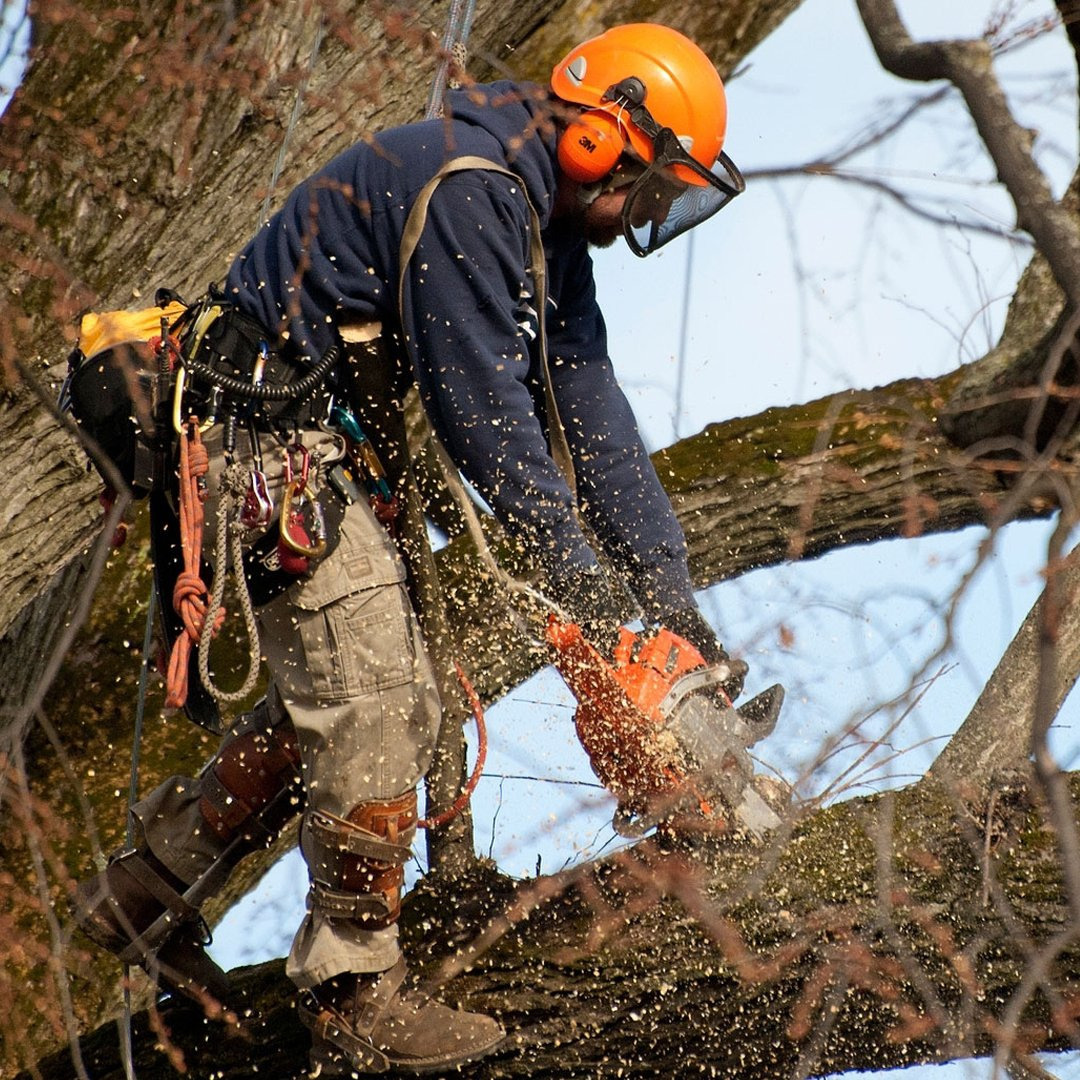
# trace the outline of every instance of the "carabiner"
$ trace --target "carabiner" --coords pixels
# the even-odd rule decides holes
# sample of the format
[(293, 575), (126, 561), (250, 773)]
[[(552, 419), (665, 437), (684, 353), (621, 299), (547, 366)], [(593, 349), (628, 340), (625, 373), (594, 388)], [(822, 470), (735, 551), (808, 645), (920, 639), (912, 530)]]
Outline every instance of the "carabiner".
[(266, 478), (261, 469), (255, 468), (250, 472), (248, 485), (240, 515), (240, 522), (247, 529), (265, 528), (272, 520), (274, 504), (270, 494)]
[[(298, 485), (298, 491), (303, 491), (306, 487), (308, 482), (310, 465), (310, 452), (301, 443), (294, 443), (284, 449), (284, 465), (283, 469), (285, 482), (287, 486), (295, 481)], [(293, 459), (294, 454), (299, 456), (299, 476), (294, 472)]]
[[(304, 478), (288, 480), (282, 500), (279, 522), (280, 542), (295, 554), (311, 558), (318, 558), (324, 554), (327, 544), (321, 510), (316, 503), (306, 497), (304, 493)], [(301, 507), (305, 500), (311, 503), (313, 510), (313, 536), (309, 536), (303, 521)]]
[[(181, 362), (176, 372), (175, 389), (173, 403), (172, 417), (174, 430), (180, 435), (184, 435), (183, 397), (186, 380), (186, 369)], [(199, 423), (200, 434), (204, 433), (212, 427), (215, 421), (213, 417)]]

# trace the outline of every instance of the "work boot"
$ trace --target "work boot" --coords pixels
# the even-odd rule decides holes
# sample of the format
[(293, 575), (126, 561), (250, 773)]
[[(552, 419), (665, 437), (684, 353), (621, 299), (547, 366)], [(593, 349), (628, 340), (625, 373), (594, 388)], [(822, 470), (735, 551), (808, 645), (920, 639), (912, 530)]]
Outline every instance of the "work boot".
[(142, 967), (154, 982), (181, 993), (207, 1008), (228, 999), (229, 978), (204, 950), (210, 937), (198, 909), (186, 901), (182, 895), (187, 887), (147, 850), (128, 849), (114, 854), (105, 870), (76, 886), (75, 917), (77, 924), (94, 942), (118, 956), (126, 964)]
[(299, 1017), (312, 1034), (311, 1060), (312, 1073), (322, 1076), (345, 1076), (355, 1073), (380, 1073), (396, 1068), (419, 1073), (453, 1069), (490, 1053), (503, 1039), (506, 1033), (494, 1019), (483, 1015), (454, 1009), (432, 1000), (419, 991), (402, 991), (407, 967), (403, 958), (383, 973), (339, 976), (301, 995)]

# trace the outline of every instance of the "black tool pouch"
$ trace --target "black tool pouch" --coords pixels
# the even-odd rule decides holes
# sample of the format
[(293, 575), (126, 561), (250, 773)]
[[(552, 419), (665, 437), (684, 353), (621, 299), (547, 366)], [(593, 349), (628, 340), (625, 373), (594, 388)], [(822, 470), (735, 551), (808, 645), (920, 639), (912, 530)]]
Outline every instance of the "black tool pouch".
[[(59, 407), (74, 417), (84, 433), (96, 443), (96, 447), (116, 468), (120, 476), (132, 489), (136, 497), (144, 497), (153, 485), (154, 474), (152, 401), (153, 375), (134, 348), (118, 346), (89, 360), (76, 349), (69, 359), (69, 373)], [(112, 485), (114, 481), (97, 457), (95, 451), (90, 458), (106, 483)]]
[(180, 335), (184, 374), (182, 414), (199, 416), (202, 420), (223, 419), (228, 416), (255, 423), (262, 430), (287, 432), (306, 427), (325, 415), (329, 393), (328, 379), (333, 363), (325, 357), (313, 365), (270, 348), (268, 332), (258, 323), (212, 291), (189, 310)]

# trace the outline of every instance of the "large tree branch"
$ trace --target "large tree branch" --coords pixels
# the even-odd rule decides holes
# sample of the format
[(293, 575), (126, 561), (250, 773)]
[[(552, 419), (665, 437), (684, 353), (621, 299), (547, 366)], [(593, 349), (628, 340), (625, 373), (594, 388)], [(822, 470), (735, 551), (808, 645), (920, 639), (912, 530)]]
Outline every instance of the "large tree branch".
[[(944, 784), (984, 785), (1003, 770), (1016, 769), (1028, 761), (1031, 751), (1031, 738), (1041, 697), (1042, 671), (1039, 661), (1040, 645), (1044, 632), (1047, 600), (1044, 595), (1027, 615), (970, 712), (931, 767), (927, 776)], [(1054, 570), (1064, 601), (1054, 605), (1056, 618), (1054, 640), (1055, 663), (1041, 711), (1054, 717), (1080, 676), (1080, 567), (1074, 557)]]
[[(1075, 985), (1080, 975), (1080, 949), (1067, 942), (1043, 968), (1039, 999), (1019, 1010), (1009, 1031), (1004, 1022), (1043, 943), (1060, 938), (1069, 913), (1050, 825), (1020, 787), (1004, 787), (965, 803), (929, 789), (861, 799), (808, 814), (776, 847), (703, 849), (693, 858), (646, 843), (597, 865), (521, 884), (480, 872), (452, 904), (423, 888), (411, 898), (406, 917), (407, 948), (428, 981), (443, 985), (450, 999), (500, 1016), (511, 1036), (497, 1055), (462, 1071), (464, 1077), (616, 1077), (638, 1067), (643, 1074), (740, 1076), (766, 1080), (929, 1062), (993, 1051), (995, 1045), (1018, 1042), (1023, 1052), (1064, 1047), (1077, 1039)], [(254, 1010), (230, 1030), (183, 1008), (164, 1013), (165, 1024), (193, 1079), (300, 1075), (307, 1041), (290, 1006), (293, 992), (278, 963), (235, 973)], [(97, 1080), (120, 1080), (116, 1032), (111, 1024), (83, 1042), (82, 1055)], [(136, 1063), (141, 1080), (166, 1080), (170, 1067), (144, 1017), (137, 1022)], [(44, 1080), (69, 1080), (75, 1073), (64, 1051), (39, 1065)]]

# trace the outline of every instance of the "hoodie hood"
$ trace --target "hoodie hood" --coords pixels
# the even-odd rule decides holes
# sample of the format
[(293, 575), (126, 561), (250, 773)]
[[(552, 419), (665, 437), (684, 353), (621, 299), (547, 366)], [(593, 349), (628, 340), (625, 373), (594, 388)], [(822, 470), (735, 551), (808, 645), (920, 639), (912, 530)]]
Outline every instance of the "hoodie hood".
[(547, 225), (554, 205), (557, 183), (557, 139), (550, 92), (539, 84), (502, 81), (449, 93), (446, 112), (449, 117), (482, 128), (498, 143), (499, 153), (510, 169), (521, 177), (529, 197), (540, 216), (542, 227)]
[(558, 178), (556, 162), (556, 132), (550, 92), (539, 84), (514, 82), (506, 80), (448, 92), (445, 99), (445, 118), (427, 122), (442, 130), (445, 161), (469, 152), (503, 162), (523, 180), (529, 198), (539, 215), (542, 227), (547, 225), (553, 209)]

